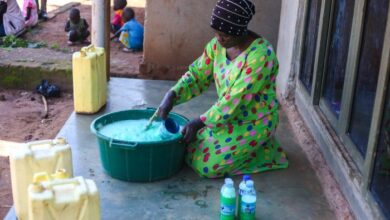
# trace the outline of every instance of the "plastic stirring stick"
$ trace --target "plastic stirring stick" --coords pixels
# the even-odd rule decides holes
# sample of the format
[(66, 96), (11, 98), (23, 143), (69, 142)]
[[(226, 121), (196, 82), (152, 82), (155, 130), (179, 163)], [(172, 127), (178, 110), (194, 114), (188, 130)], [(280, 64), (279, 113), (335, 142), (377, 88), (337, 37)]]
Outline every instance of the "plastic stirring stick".
[(150, 127), (152, 123), (155, 119), (157, 116), (158, 110), (158, 108), (150, 118), (148, 124), (146, 125), (144, 130), (148, 130)]

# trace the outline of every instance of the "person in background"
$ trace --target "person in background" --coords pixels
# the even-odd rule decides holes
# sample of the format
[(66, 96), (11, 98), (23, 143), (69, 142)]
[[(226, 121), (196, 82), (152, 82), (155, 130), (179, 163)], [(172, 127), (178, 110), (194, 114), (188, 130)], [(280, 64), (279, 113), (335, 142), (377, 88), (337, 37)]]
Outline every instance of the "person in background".
[(288, 164), (287, 156), (274, 135), (279, 119), (278, 109), (279, 105), (276, 94), (276, 78), (279, 66), (277, 56), (270, 42), (263, 37), (249, 30), (247, 26), (255, 13), (255, 5), (249, 0), (218, 0), (211, 16), (211, 26), (216, 36), (205, 46), (203, 54), (189, 66), (189, 69), (176, 84), (167, 92), (158, 109), (158, 114), (162, 119), (166, 119), (173, 106), (186, 102), (202, 93), (214, 82), (218, 97), (214, 105), (208, 110), (188, 123), (182, 130), (183, 140), (188, 143), (185, 160), (190, 167), (201, 176), (209, 178), (217, 178), (228, 176), (257, 173), (271, 170), (287, 168)]
[(65, 30), (68, 34), (68, 45), (73, 45), (76, 43), (88, 43), (87, 38), (89, 37), (90, 33), (88, 30), (89, 26), (86, 20), (85, 19), (80, 17), (80, 11), (76, 8), (72, 8), (69, 13), (69, 18), (65, 26)]
[(3, 22), (3, 15), (6, 13), (7, 9), (7, 3), (4, 1), (0, 1), (0, 37), (7, 35), (5, 33)]
[(143, 26), (135, 19), (135, 14), (133, 9), (128, 7), (124, 9), (122, 14), (122, 18), (125, 23), (122, 28), (118, 30), (116, 34), (112, 37), (112, 39), (120, 35), (119, 39), (125, 47), (123, 50), (125, 52), (134, 52), (142, 50), (143, 46), (144, 30)]
[(16, 1), (17, 0), (0, 0), (0, 37), (10, 35), (15, 35), (21, 32), (25, 27), (25, 21), (22, 13)]
[(25, 26), (27, 27), (31, 27), (35, 26), (38, 22), (38, 12), (37, 5), (35, 1), (36, 0), (24, 0), (23, 7), (23, 15), (25, 19)]
[(113, 8), (114, 12), (114, 16), (111, 22), (111, 32), (114, 34), (122, 27), (124, 23), (122, 19), (122, 16), (123, 10), (127, 5), (127, 1), (125, 0), (114, 0), (114, 4)]
[[(39, 0), (36, 0), (36, 3), (38, 11), (38, 18), (44, 20), (44, 21), (48, 20), (47, 9), (46, 11), (47, 0), (41, 0), (41, 4), (39, 4)], [(40, 5), (40, 10), (39, 8)]]

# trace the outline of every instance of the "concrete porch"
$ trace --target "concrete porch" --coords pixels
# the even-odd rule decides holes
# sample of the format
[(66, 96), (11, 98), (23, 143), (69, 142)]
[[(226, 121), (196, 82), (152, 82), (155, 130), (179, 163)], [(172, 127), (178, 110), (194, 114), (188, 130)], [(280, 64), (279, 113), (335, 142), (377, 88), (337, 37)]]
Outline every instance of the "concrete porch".
[[(89, 127), (92, 121), (101, 114), (120, 110), (150, 107), (157, 107), (164, 94), (175, 82), (169, 81), (157, 81), (130, 79), (112, 78), (109, 83), (109, 97), (107, 106), (102, 112), (96, 115), (84, 115), (72, 114), (58, 135), (66, 138), (72, 147), (74, 171), (75, 176), (81, 175), (94, 180), (100, 190), (101, 215), (103, 219), (197, 219), (201, 220), (210, 219), (219, 219), (219, 190), (223, 183), (222, 179), (213, 180), (200, 178), (191, 169), (186, 166), (177, 174), (169, 179), (151, 183), (132, 183), (120, 181), (112, 178), (105, 174), (101, 165), (96, 137), (91, 133)], [(289, 157), (290, 165), (289, 169), (257, 174), (253, 175), (258, 195), (258, 200), (256, 212), (256, 219), (336, 219), (324, 195), (323, 190), (315, 173), (293, 134), (292, 128), (288, 122), (285, 113), (282, 111), (277, 136)], [(210, 107), (215, 100), (215, 90), (211, 89), (200, 97), (177, 107), (172, 110), (189, 118), (196, 117)], [(12, 209), (5, 219), (10, 220), (16, 219)], [(234, 177), (236, 188), (241, 177)]]

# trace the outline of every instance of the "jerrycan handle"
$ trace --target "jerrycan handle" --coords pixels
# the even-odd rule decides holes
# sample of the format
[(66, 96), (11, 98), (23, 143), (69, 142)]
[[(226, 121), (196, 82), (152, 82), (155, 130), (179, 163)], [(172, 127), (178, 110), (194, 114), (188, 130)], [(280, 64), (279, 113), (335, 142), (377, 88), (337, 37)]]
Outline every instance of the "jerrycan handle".
[(82, 48), (81, 51), (90, 52), (94, 52), (96, 49), (94, 45), (92, 44), (88, 46)]
[(33, 183), (40, 183), (44, 181), (48, 181), (52, 179), (51, 178), (47, 172), (38, 172), (40, 173), (35, 173), (33, 179)]
[(47, 189), (52, 190), (54, 186), (62, 185), (66, 185), (71, 184), (77, 186), (81, 185), (82, 184), (79, 180), (75, 179), (64, 179), (63, 181), (57, 182), (52, 182), (48, 185), (43, 186), (41, 182), (33, 182), (32, 185), (33, 189), (32, 187), (33, 192), (38, 193), (40, 193)]
[(81, 184), (77, 181), (72, 179), (68, 179), (70, 176), (66, 169), (58, 169), (54, 174), (50, 175), (46, 172), (43, 172), (35, 173), (33, 179), (32, 188), (35, 193), (41, 192), (48, 188), (52, 188), (53, 185), (59, 185), (54, 183), (50, 184), (50, 187), (43, 187), (42, 182), (47, 181), (51, 181), (55, 179), (63, 179), (64, 181), (65, 182), (60, 184), (70, 183), (78, 185)]
[(49, 181), (55, 179), (65, 179), (69, 178), (69, 173), (65, 170), (67, 169), (58, 169), (55, 173), (50, 175), (46, 172), (43, 172), (35, 173), (33, 178), (33, 182), (35, 183), (39, 183), (45, 181)]
[(78, 186), (83, 184), (77, 179), (71, 178), (73, 179), (63, 179), (62, 181), (50, 182), (49, 185), (45, 186), (45, 189), (51, 189), (49, 190), (53, 189), (54, 186), (65, 185), (71, 184), (75, 186)]
[(27, 147), (31, 150), (33, 150), (34, 147), (41, 145), (49, 145), (49, 149), (50, 148), (54, 147), (52, 146), (58, 144), (64, 145), (68, 143), (67, 142), (64, 138), (57, 138), (53, 140), (45, 140), (29, 142), (27, 143)]

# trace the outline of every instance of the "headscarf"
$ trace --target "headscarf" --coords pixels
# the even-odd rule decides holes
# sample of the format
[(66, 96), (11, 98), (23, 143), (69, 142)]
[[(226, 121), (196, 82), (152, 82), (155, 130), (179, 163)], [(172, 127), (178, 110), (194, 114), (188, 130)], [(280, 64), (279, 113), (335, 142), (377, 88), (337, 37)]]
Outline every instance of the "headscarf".
[(250, 21), (255, 13), (255, 6), (251, 1), (247, 0), (219, 0), (213, 10), (211, 21), (211, 27), (217, 30), (230, 35), (240, 36), (247, 33), (247, 27)]

